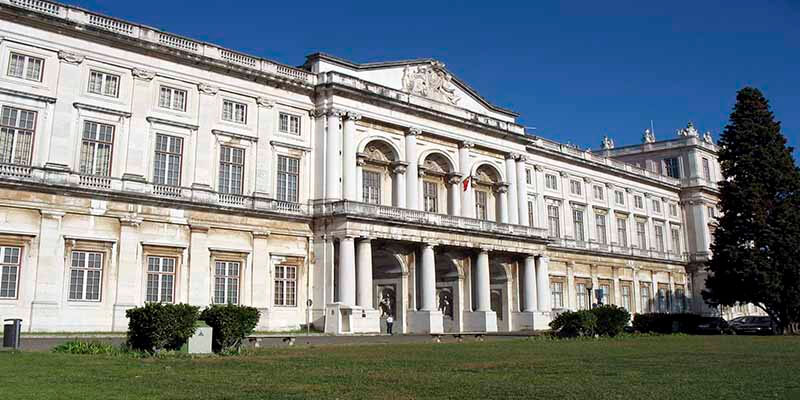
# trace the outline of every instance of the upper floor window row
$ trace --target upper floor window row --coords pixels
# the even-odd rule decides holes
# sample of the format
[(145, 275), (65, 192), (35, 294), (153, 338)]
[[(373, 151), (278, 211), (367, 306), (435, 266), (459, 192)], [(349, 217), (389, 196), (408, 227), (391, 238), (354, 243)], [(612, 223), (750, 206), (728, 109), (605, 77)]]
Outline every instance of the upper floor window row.
[(42, 81), (43, 70), (44, 66), (44, 59), (23, 54), (14, 52), (13, 51), (10, 55), (8, 70), (8, 75), (12, 77), (38, 82)]

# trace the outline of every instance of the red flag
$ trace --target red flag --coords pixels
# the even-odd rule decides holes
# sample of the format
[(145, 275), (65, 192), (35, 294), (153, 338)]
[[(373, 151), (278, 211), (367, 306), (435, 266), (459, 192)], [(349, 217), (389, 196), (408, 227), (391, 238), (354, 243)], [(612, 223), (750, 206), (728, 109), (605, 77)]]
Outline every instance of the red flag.
[(470, 181), (471, 176), (467, 176), (463, 181), (462, 183), (463, 187), (463, 191), (467, 191), (468, 187), (469, 189)]

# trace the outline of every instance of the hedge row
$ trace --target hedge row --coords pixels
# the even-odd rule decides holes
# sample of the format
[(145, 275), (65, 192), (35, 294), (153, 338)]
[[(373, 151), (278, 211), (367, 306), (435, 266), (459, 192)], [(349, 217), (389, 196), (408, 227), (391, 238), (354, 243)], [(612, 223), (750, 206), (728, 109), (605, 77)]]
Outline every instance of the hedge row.
[(696, 332), (698, 326), (701, 322), (703, 317), (695, 314), (683, 313), (674, 314), (658, 313), (635, 314), (632, 324), (635, 331), (642, 333), (658, 333), (662, 334), (679, 333), (691, 334)]
[(260, 317), (260, 312), (252, 307), (233, 305), (213, 305), (200, 312), (198, 307), (185, 304), (173, 304), (149, 303), (144, 306), (127, 310), (126, 315), (130, 321), (127, 336), (128, 347), (135, 350), (151, 353), (167, 350), (179, 350), (195, 332), (198, 318), (204, 321), (213, 328), (212, 344), (214, 352), (239, 351), (243, 339), (252, 333), (256, 326)]
[(550, 323), (550, 327), (556, 332), (559, 337), (566, 338), (589, 336), (615, 336), (623, 332), (624, 328), (630, 319), (630, 313), (623, 308), (612, 305), (603, 305), (590, 310), (570, 311), (565, 311), (560, 314)]

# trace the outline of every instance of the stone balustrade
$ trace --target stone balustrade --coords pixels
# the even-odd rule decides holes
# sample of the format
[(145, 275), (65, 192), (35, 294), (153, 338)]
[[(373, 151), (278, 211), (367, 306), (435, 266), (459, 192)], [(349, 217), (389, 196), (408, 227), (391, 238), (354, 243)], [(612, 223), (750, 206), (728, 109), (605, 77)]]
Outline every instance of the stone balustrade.
[(166, 47), (236, 65), (238, 68), (248, 69), (311, 85), (316, 84), (316, 77), (313, 73), (281, 64), (265, 59), (247, 55), (219, 47), (215, 45), (191, 39), (127, 21), (90, 12), (83, 9), (50, 1), (38, 0), (0, 0), (0, 4), (8, 5), (46, 15), (51, 18), (56, 17), (90, 29), (106, 31)]
[(611, 244), (604, 244), (591, 241), (579, 241), (571, 239), (559, 238), (550, 238), (551, 243), (550, 246), (571, 249), (577, 249), (595, 252), (615, 254), (664, 260), (682, 262), (688, 261), (688, 257), (687, 253), (678, 254), (670, 252), (664, 252), (651, 249), (641, 249), (633, 247), (627, 247)]

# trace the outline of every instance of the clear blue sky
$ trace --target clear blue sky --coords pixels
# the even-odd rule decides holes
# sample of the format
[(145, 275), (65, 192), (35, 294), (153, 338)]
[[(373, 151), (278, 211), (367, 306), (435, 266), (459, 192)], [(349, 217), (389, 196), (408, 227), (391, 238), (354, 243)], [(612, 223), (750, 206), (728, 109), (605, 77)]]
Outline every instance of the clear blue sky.
[(570, 1), (565, 3), (528, 1), (511, 2), (495, 1), (468, 2), (402, 1), (267, 1), (73, 0), (68, 3), (293, 65), (302, 65), (307, 54), (320, 51), (358, 62), (434, 57), (444, 62), (448, 69), (494, 103), (520, 112), (522, 125), (536, 127), (535, 134), (596, 149), (603, 135), (608, 133), (618, 145), (639, 143), (642, 131), (654, 121), (657, 139), (670, 138), (691, 119), (700, 131), (711, 130), (716, 140), (727, 122), (737, 90), (749, 84), (763, 90), (792, 147), (800, 147), (800, 1), (704, 1), (634, 2)]

